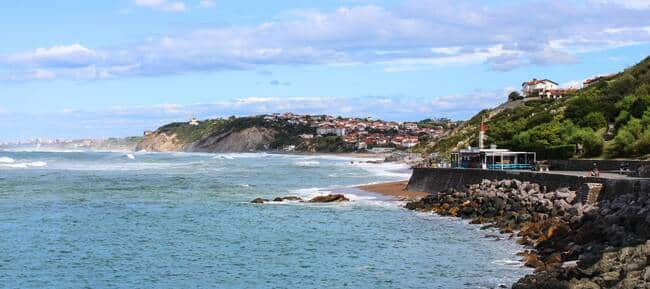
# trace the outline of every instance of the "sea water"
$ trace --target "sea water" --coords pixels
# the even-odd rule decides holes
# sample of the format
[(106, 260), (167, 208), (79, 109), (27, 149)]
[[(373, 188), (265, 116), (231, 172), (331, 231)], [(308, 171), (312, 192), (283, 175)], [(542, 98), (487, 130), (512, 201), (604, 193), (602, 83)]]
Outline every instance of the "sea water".
[[(509, 285), (529, 271), (520, 265), (515, 254), (520, 248), (511, 241), (496, 241), (485, 237), (487, 232), (460, 220), (406, 211), (401, 202), (355, 190), (353, 185), (407, 179), (409, 174), (408, 166), (397, 164), (370, 164), (364, 159), (336, 156), (311, 156), (268, 154), (117, 153), (111, 152), (20, 152), (0, 151), (0, 287), (7, 288), (388, 288), (494, 288), (502, 284)], [(332, 192), (344, 192), (352, 202), (331, 204), (285, 203), (250, 204), (251, 199), (291, 195), (307, 198)]]

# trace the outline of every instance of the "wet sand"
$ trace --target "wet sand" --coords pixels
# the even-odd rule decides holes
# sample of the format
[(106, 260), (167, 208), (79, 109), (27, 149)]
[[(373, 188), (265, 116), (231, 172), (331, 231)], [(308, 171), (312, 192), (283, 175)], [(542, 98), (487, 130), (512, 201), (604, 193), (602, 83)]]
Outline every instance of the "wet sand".
[(369, 185), (359, 186), (358, 188), (364, 191), (394, 197), (401, 200), (410, 201), (417, 200), (429, 194), (425, 192), (407, 192), (406, 187), (409, 181), (401, 181), (399, 182), (394, 182), (384, 183)]

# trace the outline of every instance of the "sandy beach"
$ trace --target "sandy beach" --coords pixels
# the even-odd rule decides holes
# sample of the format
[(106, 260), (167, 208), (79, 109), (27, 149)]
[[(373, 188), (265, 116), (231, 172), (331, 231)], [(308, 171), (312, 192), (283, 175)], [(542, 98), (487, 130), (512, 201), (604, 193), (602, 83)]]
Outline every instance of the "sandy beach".
[(406, 187), (409, 181), (400, 181), (398, 182), (394, 182), (384, 183), (369, 185), (359, 186), (358, 188), (364, 191), (384, 195), (391, 196), (401, 200), (410, 201), (418, 200), (425, 196), (429, 194), (425, 192), (407, 192)]

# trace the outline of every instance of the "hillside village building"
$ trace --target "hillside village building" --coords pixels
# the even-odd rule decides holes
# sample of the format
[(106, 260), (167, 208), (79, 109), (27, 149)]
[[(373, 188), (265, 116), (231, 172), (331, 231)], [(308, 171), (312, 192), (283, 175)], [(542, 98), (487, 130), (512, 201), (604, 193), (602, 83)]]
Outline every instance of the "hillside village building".
[(322, 136), (323, 135), (330, 135), (330, 134), (338, 136), (345, 136), (346, 134), (346, 128), (344, 127), (338, 127), (326, 125), (322, 125), (324, 126), (319, 126), (317, 129), (317, 134)]
[(533, 80), (522, 83), (522, 92), (525, 98), (536, 97), (543, 99), (556, 99), (565, 97), (568, 94), (577, 90), (572, 88), (566, 89), (560, 88), (557, 83), (548, 79), (533, 79)]
[(604, 80), (608, 80), (617, 75), (615, 74), (611, 74), (607, 75), (602, 75), (598, 76), (588, 79), (583, 82), (583, 87), (587, 87), (591, 85)]
[(471, 147), (469, 148), (460, 150), (451, 154), (451, 162), (452, 168), (465, 168), (505, 170), (530, 170), (535, 167), (536, 159), (536, 154), (533, 152), (516, 152), (505, 149), (497, 149), (495, 146), (488, 149), (484, 149), (476, 147)]
[(558, 89), (558, 85), (557, 83), (547, 79), (537, 80), (539, 79), (533, 79), (533, 80), (522, 83), (522, 92), (525, 97), (532, 97), (539, 96), (543, 94), (549, 90)]
[(284, 122), (294, 125), (303, 125), (308, 126), (314, 129), (317, 134), (302, 134), (299, 138), (306, 139), (314, 139), (328, 135), (335, 135), (341, 138), (344, 142), (354, 146), (359, 150), (371, 149), (377, 147), (384, 147), (388, 146), (400, 148), (412, 148), (420, 143), (420, 137), (431, 139), (437, 139), (445, 135), (446, 131), (443, 126), (436, 126), (428, 128), (423, 128), (419, 127), (418, 123), (412, 122), (401, 123), (380, 121), (369, 118), (364, 119), (335, 117), (326, 115), (300, 115), (288, 113), (282, 114), (277, 113), (275, 114), (262, 116), (265, 122)]

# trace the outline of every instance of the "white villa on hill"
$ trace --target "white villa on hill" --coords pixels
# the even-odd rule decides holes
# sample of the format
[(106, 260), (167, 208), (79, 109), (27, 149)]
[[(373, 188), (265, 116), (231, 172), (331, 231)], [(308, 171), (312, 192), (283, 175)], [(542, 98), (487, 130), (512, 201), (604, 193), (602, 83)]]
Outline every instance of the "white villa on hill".
[(540, 80), (534, 78), (533, 80), (522, 83), (522, 92), (525, 97), (529, 97), (542, 96), (546, 91), (558, 89), (558, 84), (548, 79), (544, 79)]
[(534, 97), (538, 97), (544, 99), (556, 99), (561, 98), (572, 92), (577, 90), (572, 88), (564, 89), (559, 87), (557, 83), (548, 79), (533, 79), (533, 80), (522, 83), (522, 91), (525, 98)]

